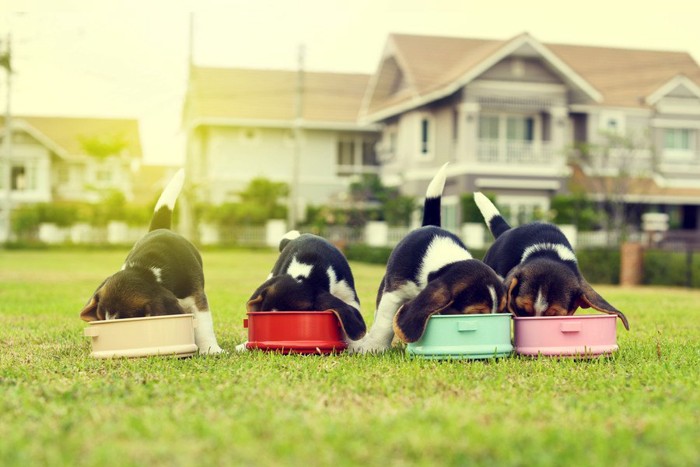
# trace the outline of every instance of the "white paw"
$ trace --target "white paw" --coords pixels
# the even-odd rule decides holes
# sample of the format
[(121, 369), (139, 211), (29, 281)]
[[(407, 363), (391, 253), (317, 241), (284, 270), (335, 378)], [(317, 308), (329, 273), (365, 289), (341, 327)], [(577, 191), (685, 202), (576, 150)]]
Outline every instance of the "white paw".
[(363, 339), (356, 341), (350, 341), (347, 348), (347, 353), (357, 353), (361, 354), (374, 353), (380, 353), (386, 351), (390, 346), (385, 345), (372, 341)]
[(225, 352), (218, 344), (214, 343), (215, 344), (203, 346), (199, 346), (199, 353), (208, 355), (215, 354), (225, 353)]
[(236, 352), (246, 352), (250, 350), (246, 347), (247, 341), (236, 346), (235, 349)]

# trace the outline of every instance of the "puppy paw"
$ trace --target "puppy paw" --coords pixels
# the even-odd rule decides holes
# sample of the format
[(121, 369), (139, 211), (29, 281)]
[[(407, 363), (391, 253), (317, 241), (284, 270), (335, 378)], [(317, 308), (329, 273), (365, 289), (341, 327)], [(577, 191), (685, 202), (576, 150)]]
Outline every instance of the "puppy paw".
[(204, 346), (200, 346), (199, 349), (199, 353), (205, 355), (209, 355), (225, 353), (225, 351), (217, 344), (211, 344), (213, 345)]
[(249, 350), (246, 346), (247, 342), (245, 342), (240, 344), (235, 347), (235, 351), (240, 353), (241, 352), (248, 352)]
[(361, 354), (376, 353), (380, 353), (385, 351), (390, 347), (379, 343), (363, 339), (356, 341), (350, 341), (346, 351), (349, 353)]

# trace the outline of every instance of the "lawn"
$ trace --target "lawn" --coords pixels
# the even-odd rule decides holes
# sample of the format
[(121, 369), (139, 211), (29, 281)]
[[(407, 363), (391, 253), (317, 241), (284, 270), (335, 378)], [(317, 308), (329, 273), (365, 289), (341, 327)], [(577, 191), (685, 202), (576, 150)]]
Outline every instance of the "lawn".
[[(618, 325), (619, 351), (613, 357), (588, 361), (510, 357), (493, 361), (439, 362), (407, 359), (400, 347), (380, 356), (283, 356), (256, 352), (184, 359), (161, 358), (96, 360), (89, 357), (89, 342), (83, 335), (78, 312), (100, 282), (119, 267), (127, 251), (0, 251), (0, 462), (3, 466), (22, 465), (450, 465), (698, 465), (700, 454), (700, 290), (599, 287), (598, 291), (629, 316), (630, 332)], [(243, 303), (271, 269), (275, 252), (228, 250), (203, 252), (209, 297), (221, 346), (229, 350), (245, 339)], [(383, 271), (377, 266), (352, 264), (365, 317), (371, 323), (376, 290)]]

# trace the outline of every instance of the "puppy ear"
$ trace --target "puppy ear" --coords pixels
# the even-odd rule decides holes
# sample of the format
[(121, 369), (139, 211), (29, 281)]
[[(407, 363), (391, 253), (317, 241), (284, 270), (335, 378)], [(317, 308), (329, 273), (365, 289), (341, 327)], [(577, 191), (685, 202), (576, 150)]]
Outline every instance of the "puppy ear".
[[(515, 300), (518, 294), (519, 288), (518, 284), (519, 284), (518, 278), (515, 274), (506, 279), (507, 283), (506, 302), (506, 310), (512, 314), (512, 315), (516, 315), (516, 311)], [(511, 282), (507, 282), (509, 280)]]
[(453, 298), (449, 287), (441, 281), (437, 280), (432, 282), (412, 300), (404, 304), (397, 312), (393, 321), (393, 328), (397, 337), (404, 342), (414, 342), (420, 339), (425, 331), (428, 320), (431, 316), (445, 309), (453, 303)]
[(88, 322), (100, 320), (104, 320), (106, 318), (101, 313), (98, 306), (99, 305), (100, 295), (103, 289), (109, 278), (102, 282), (93, 295), (81, 311), (80, 314), (80, 318), (84, 321)]
[(335, 313), (338, 318), (345, 333), (350, 340), (357, 340), (363, 337), (366, 332), (366, 325), (362, 316), (359, 311), (328, 292), (324, 291), (317, 295), (314, 305), (314, 309), (319, 310), (329, 310)]
[(145, 305), (144, 310), (146, 316), (159, 316), (179, 314), (185, 314), (185, 311), (179, 303), (174, 294), (166, 289), (163, 289), (160, 296), (151, 300)]
[(246, 311), (249, 312), (254, 312), (261, 311), (261, 307), (263, 300), (263, 295), (261, 294), (257, 294), (259, 295), (255, 296), (248, 300), (246, 304)]
[(621, 320), (625, 328), (629, 331), (629, 324), (627, 319), (624, 314), (609, 303), (600, 295), (584, 280), (581, 286), (580, 294), (578, 298), (578, 306), (582, 308), (591, 308), (609, 314), (616, 314)]

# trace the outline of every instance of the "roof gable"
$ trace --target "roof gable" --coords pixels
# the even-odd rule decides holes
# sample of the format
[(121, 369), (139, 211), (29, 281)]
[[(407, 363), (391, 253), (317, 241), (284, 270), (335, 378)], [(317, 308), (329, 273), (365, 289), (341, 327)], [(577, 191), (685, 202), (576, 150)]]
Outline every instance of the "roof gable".
[[(87, 154), (84, 148), (85, 141), (91, 139), (117, 139), (123, 142), (125, 150), (133, 157), (142, 157), (142, 151), (138, 121), (133, 119), (121, 119), (70, 117), (15, 116), (12, 120), (13, 127), (21, 129), (29, 134), (39, 142), (61, 157), (78, 156)], [(1, 118), (0, 123), (4, 129), (5, 118)]]
[(413, 94), (399, 93), (387, 96), (383, 89), (369, 87), (362, 113), (369, 121), (377, 121), (450, 95), (485, 73), (507, 57), (537, 58), (573, 91), (574, 103), (584, 102), (615, 107), (648, 107), (647, 98), (675, 76), (682, 74), (692, 83), (700, 87), (700, 68), (688, 53), (550, 44), (541, 43), (528, 34), (521, 34), (507, 41), (393, 34), (389, 39), (392, 44), (380, 63), (377, 74), (382, 74), (392, 55), (400, 58), (397, 62), (413, 84)]
[(663, 97), (670, 97), (686, 99), (700, 99), (700, 85), (697, 84), (684, 75), (677, 75), (646, 97), (646, 103), (650, 105), (656, 105)]

